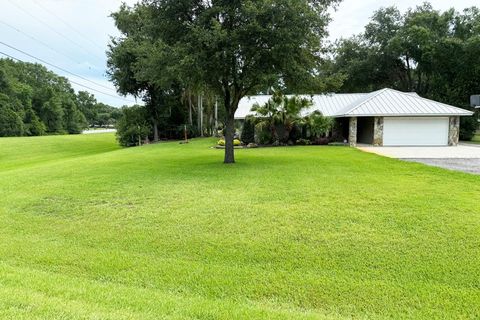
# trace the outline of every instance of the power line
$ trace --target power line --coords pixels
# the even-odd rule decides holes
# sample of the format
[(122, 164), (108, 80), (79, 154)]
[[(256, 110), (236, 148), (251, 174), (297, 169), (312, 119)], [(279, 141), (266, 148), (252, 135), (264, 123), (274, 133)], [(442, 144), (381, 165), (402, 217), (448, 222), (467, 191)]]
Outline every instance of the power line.
[(54, 12), (42, 5), (39, 1), (35, 0), (34, 1), (34, 3), (45, 11), (51, 15), (56, 18), (69, 28), (76, 33), (85, 40), (89, 41), (92, 44), (101, 50), (105, 50), (106, 49), (100, 46), (75, 28), (61, 17)]
[(67, 36), (66, 36), (45, 22), (21, 7), (17, 4), (10, 0), (7, 0), (18, 9), (20, 10), (46, 27), (61, 37), (66, 40), (85, 51), (94, 56), (98, 58), (103, 60), (104, 58), (101, 57), (95, 53), (84, 47), (72, 40)]
[(80, 65), (81, 63), (78, 61), (73, 60), (72, 58), (67, 55), (63, 53), (58, 51), (49, 45), (42, 41), (30, 35), (15, 27), (3, 21), (0, 21), (0, 23), (14, 30), (19, 33), (20, 33), (29, 38), (33, 40), (47, 48), (53, 52), (57, 53), (57, 54), (61, 55), (66, 58), (72, 62), (73, 62)]
[(57, 69), (79, 78), (83, 80), (98, 86), (101, 87), (106, 88), (104, 89), (115, 91), (115, 90), (109, 87), (105, 86), (101, 84), (79, 75), (69, 71), (61, 67), (59, 67), (44, 60), (28, 53), (15, 47), (0, 41), (0, 45), (1, 44), (9, 48), (28, 56), (34, 59), (50, 66)]
[[(104, 92), (90, 87), (71, 80), (70, 78), (69, 80), (70, 82), (81, 87), (85, 88), (104, 95), (128, 102), (136, 103), (136, 101), (131, 100), (117, 96), (107, 93)], [(0, 54), (1, 54), (7, 57), (20, 62), (26, 62), (1, 51), (0, 50)]]

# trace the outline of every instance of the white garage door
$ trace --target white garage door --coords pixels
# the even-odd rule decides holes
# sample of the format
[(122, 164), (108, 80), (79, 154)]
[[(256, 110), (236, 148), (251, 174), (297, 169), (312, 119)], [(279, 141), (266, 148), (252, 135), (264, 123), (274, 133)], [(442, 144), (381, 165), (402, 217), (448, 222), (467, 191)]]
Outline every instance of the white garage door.
[(384, 118), (384, 146), (443, 146), (448, 145), (449, 122), (449, 118), (439, 118), (414, 117), (410, 118)]

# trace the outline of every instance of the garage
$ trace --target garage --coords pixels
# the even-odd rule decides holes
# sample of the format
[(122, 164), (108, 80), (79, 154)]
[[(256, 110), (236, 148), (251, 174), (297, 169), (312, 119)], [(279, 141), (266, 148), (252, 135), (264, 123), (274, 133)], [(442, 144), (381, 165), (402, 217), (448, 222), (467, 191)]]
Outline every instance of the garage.
[(384, 117), (384, 125), (383, 146), (444, 146), (448, 145), (449, 121), (449, 117)]

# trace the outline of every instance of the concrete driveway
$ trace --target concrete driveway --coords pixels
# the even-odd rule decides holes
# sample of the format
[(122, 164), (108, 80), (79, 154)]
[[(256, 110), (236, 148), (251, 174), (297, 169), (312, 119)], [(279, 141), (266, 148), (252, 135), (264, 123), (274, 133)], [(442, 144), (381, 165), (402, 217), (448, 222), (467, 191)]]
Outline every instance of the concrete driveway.
[(384, 147), (362, 146), (358, 146), (359, 149), (364, 151), (374, 153), (383, 156), (400, 159), (407, 161), (422, 163), (447, 169), (461, 171), (474, 174), (480, 174), (480, 145), (466, 144), (460, 144), (459, 146), (453, 147)]

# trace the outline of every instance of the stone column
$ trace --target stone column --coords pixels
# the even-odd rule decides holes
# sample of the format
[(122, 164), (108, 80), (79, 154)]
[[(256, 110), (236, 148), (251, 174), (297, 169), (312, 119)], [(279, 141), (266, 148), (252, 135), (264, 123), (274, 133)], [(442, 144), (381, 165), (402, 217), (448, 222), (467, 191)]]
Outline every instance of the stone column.
[(457, 146), (459, 142), (460, 122), (460, 118), (457, 116), (453, 117), (449, 117), (449, 135), (448, 142), (449, 146)]
[(352, 117), (350, 118), (349, 119), (349, 139), (348, 139), (350, 147), (356, 147), (357, 141), (357, 119), (356, 117)]
[(374, 120), (374, 126), (373, 141), (373, 145), (376, 146), (383, 146), (383, 142), (384, 122), (384, 118), (382, 117), (375, 117)]

